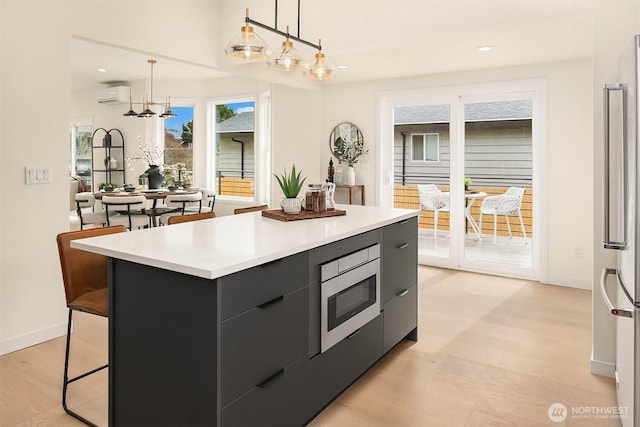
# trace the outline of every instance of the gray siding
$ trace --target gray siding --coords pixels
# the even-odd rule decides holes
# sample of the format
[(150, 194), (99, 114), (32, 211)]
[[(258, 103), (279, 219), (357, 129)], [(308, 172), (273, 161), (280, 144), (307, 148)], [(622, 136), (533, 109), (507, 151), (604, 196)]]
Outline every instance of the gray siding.
[[(532, 180), (532, 153), (531, 120), (470, 122), (466, 124), (465, 176), (471, 178), (474, 186), (487, 187), (502, 187), (517, 186), (530, 188)], [(394, 183), (403, 184), (402, 162), (403, 144), (402, 132), (406, 133), (404, 185), (431, 183), (444, 186), (449, 185), (450, 157), (449, 123), (431, 124), (396, 125), (394, 139)], [(438, 133), (440, 137), (440, 162), (411, 162), (410, 133)]]

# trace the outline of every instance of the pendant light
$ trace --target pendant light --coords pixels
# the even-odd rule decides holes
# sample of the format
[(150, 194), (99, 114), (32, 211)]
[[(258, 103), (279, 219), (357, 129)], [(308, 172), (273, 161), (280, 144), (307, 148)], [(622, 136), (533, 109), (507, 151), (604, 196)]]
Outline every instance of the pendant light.
[(303, 70), (302, 74), (305, 79), (322, 81), (323, 80), (329, 80), (335, 78), (335, 67), (325, 60), (325, 54), (321, 50), (321, 42), (319, 39), (318, 46), (319, 46), (318, 51), (315, 55), (315, 59), (313, 63)]
[[(150, 108), (154, 105), (162, 105), (164, 108), (164, 112), (158, 117), (165, 118), (169, 118), (178, 116), (171, 110), (170, 97), (164, 102), (154, 100), (153, 95), (153, 69), (157, 61), (152, 59), (146, 60), (150, 65), (150, 97), (146, 95), (142, 102), (134, 103), (130, 95), (129, 110), (122, 115), (128, 117), (132, 117), (149, 118), (154, 116), (157, 114)], [(143, 109), (142, 113), (137, 113), (133, 108), (133, 104), (141, 104)]]
[(293, 47), (293, 44), (290, 39), (289, 30), (289, 26), (286, 26), (286, 39), (282, 43), (282, 47), (273, 58), (268, 61), (267, 64), (271, 69), (288, 72), (297, 70), (303, 67), (304, 65), (298, 50)]
[[(241, 29), (240, 34), (236, 36), (226, 45), (224, 50), (227, 57), (245, 61), (266, 60), (269, 67), (276, 70), (288, 72), (304, 68), (304, 64), (298, 51), (294, 48), (292, 39), (317, 50), (313, 63), (303, 71), (303, 76), (308, 79), (315, 80), (328, 80), (334, 78), (336, 74), (335, 67), (326, 61), (325, 56), (321, 51), (321, 46), (300, 38), (300, 0), (298, 0), (298, 37), (290, 35), (288, 25), (285, 33), (277, 29), (277, 20), (278, 4), (275, 0), (275, 28), (249, 18), (249, 8), (246, 9), (245, 24)], [(267, 43), (255, 33), (252, 25), (285, 37), (280, 50), (270, 59), (271, 50)]]
[(253, 28), (249, 24), (249, 10), (247, 7), (246, 12), (246, 16), (245, 25), (241, 27), (241, 32), (229, 41), (225, 48), (226, 55), (230, 58), (248, 61), (257, 60), (263, 60), (268, 59), (271, 53), (271, 50), (267, 43), (259, 36), (254, 32)]

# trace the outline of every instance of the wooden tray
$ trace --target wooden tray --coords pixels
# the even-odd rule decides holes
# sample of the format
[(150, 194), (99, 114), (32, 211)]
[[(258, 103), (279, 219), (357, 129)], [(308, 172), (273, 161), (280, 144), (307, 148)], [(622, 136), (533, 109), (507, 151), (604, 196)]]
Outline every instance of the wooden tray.
[(346, 211), (337, 209), (320, 212), (315, 212), (311, 211), (301, 210), (299, 214), (290, 214), (284, 213), (283, 209), (277, 209), (273, 210), (262, 210), (262, 216), (265, 217), (282, 221), (288, 221), (303, 220), (308, 219), (329, 217), (346, 215)]

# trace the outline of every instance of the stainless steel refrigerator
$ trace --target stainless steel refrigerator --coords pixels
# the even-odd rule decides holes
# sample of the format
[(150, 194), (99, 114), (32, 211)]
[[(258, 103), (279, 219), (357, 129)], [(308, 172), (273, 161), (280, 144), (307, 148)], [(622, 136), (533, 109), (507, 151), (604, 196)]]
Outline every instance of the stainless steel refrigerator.
[(605, 124), (604, 183), (604, 248), (617, 251), (617, 267), (604, 269), (601, 278), (601, 291), (612, 315), (616, 316), (616, 375), (618, 406), (623, 427), (640, 427), (640, 261), (637, 246), (640, 241), (640, 173), (638, 173), (640, 148), (639, 130), (640, 90), (640, 35), (636, 35), (620, 57), (619, 68), (619, 82), (606, 85), (604, 89)]

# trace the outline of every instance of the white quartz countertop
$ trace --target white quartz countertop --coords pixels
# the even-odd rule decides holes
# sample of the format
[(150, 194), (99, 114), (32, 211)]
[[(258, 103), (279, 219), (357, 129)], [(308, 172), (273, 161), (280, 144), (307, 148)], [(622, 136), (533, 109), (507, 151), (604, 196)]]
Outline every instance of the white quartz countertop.
[(338, 205), (338, 209), (347, 210), (347, 215), (285, 222), (264, 217), (258, 212), (227, 216), (148, 229), (71, 241), (72, 247), (120, 259), (209, 279), (213, 279), (369, 231), (418, 215), (419, 211), (413, 210), (352, 205)]

